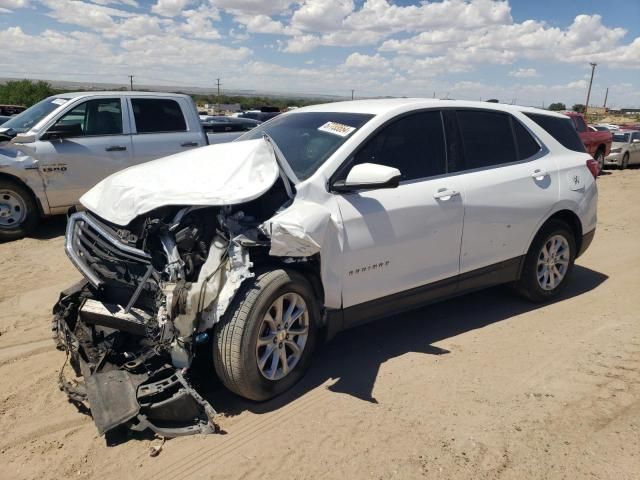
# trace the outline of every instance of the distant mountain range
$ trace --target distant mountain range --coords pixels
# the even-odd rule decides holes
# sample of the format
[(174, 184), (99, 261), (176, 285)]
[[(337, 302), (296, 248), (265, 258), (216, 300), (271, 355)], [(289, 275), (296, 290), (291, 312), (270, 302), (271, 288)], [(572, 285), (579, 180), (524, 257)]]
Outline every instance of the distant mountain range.
[[(249, 97), (256, 96), (278, 98), (306, 98), (336, 100), (345, 100), (349, 97), (342, 96), (293, 92), (284, 93), (278, 92), (250, 90), (233, 90), (225, 89), (223, 93), (229, 96), (245, 96)], [(129, 85), (122, 83), (107, 83), (80, 81), (68, 81), (41, 79), (29, 79), (34, 81), (41, 80), (46, 81), (54, 88), (68, 90), (97, 90), (95, 91), (128, 89)], [(135, 82), (134, 76), (134, 89), (141, 90), (164, 92), (177, 92), (189, 94), (208, 95), (215, 95), (217, 91), (214, 86), (210, 88), (198, 87), (174, 86), (143, 84)], [(13, 80), (22, 80), (22, 78), (16, 78), (0, 77), (0, 84)]]

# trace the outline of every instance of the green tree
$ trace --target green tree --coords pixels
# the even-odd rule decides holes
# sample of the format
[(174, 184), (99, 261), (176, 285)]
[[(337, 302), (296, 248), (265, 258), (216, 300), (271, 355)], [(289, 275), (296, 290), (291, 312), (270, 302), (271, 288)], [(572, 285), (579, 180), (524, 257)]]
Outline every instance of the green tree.
[(566, 106), (565, 104), (560, 102), (555, 102), (557, 103), (551, 103), (548, 108), (549, 110), (554, 111), (559, 111), (566, 110)]
[(574, 104), (572, 107), (573, 112), (584, 113), (585, 109), (585, 105), (583, 104)]
[(26, 80), (7, 81), (4, 85), (0, 85), (0, 103), (7, 104), (23, 105), (28, 107), (49, 96), (54, 94), (55, 92), (49, 83), (42, 81), (35, 82), (25, 79)]

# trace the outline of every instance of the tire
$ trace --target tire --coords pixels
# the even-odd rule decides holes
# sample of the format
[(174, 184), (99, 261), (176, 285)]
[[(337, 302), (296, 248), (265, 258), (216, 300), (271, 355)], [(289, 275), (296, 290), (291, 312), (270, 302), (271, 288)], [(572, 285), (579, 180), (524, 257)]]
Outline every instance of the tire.
[[(520, 279), (516, 282), (515, 287), (520, 294), (531, 301), (538, 303), (547, 302), (557, 297), (566, 286), (573, 270), (576, 253), (576, 242), (574, 233), (565, 222), (553, 219), (546, 223), (535, 237), (525, 258), (524, 264)], [(560, 243), (564, 243), (568, 252), (564, 249), (561, 257), (560, 253), (553, 255), (559, 259), (566, 260), (566, 265), (563, 269), (560, 263), (555, 264), (555, 272), (562, 273), (561, 279), (552, 274), (539, 280), (539, 276), (544, 274), (546, 265), (540, 265), (539, 261), (543, 258), (543, 247), (548, 246), (550, 242), (563, 239)], [(557, 283), (552, 285), (543, 279), (553, 277)], [(552, 258), (547, 261), (553, 263)]]
[(18, 183), (10, 180), (0, 179), (0, 241), (9, 241), (19, 239), (31, 233), (37, 226), (39, 219), (39, 212), (34, 198), (30, 191)]
[(595, 154), (594, 157), (598, 165), (599, 170), (598, 171), (598, 176), (604, 169), (604, 161), (605, 157), (604, 156), (604, 152), (602, 149), (598, 149)]
[(626, 169), (628, 166), (629, 157), (629, 153), (625, 153), (621, 161), (620, 168), (622, 170)]
[[(302, 377), (309, 366), (318, 336), (320, 309), (312, 287), (304, 277), (296, 272), (282, 269), (278, 269), (263, 273), (252, 279), (246, 280), (222, 320), (214, 327), (213, 354), (215, 371), (222, 382), (231, 391), (250, 400), (263, 401), (274, 397), (288, 390)], [(294, 314), (299, 312), (302, 305), (306, 306), (307, 316), (302, 315), (289, 326), (291, 332), (304, 330), (303, 323), (307, 324), (307, 337), (302, 345), (302, 335), (293, 334), (284, 339), (280, 336), (283, 330), (272, 331), (272, 323), (278, 323), (278, 306), (273, 303), (280, 298), (284, 298), (280, 311), (285, 311), (293, 302)], [(275, 366), (272, 366), (281, 345), (288, 365), (293, 365), (285, 375), (282, 355), (278, 353)], [(273, 352), (261, 369), (257, 361), (265, 358), (271, 348)], [(295, 355), (291, 343), (296, 343), (302, 354)]]

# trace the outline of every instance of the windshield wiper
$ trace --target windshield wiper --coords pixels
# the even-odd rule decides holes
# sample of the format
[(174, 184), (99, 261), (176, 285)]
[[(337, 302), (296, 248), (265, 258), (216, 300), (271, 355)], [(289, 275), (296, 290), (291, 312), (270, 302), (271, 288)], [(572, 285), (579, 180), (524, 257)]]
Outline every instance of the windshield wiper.
[(283, 160), (286, 164), (286, 159), (274, 140), (266, 132), (262, 132), (263, 138), (272, 147), (280, 173), (280, 177), (281, 177), (285, 186), (285, 189), (290, 199), (294, 199), (293, 190), (293, 184), (287, 173), (283, 163), (282, 164)]

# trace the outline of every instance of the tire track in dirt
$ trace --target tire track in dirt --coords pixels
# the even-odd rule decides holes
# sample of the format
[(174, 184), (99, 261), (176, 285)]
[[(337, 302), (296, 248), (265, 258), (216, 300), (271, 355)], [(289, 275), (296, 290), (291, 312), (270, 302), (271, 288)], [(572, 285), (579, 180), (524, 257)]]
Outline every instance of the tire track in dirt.
[(43, 340), (38, 340), (20, 344), (3, 347), (0, 347), (0, 367), (19, 360), (23, 360), (46, 352), (50, 352), (55, 349), (53, 342), (50, 338)]
[(151, 476), (156, 480), (187, 478), (199, 468), (204, 467), (214, 459), (218, 461), (233, 451), (254, 441), (260, 440), (265, 431), (280, 424), (280, 420), (286, 417), (293, 417), (298, 416), (307, 409), (332, 396), (332, 392), (326, 388), (296, 401), (275, 411), (265, 414), (266, 418), (262, 418), (253, 414), (243, 422), (239, 422), (235, 431), (228, 434), (232, 437), (227, 441), (210, 446), (204, 446), (181, 458), (178, 462), (172, 463), (171, 468), (165, 468)]

